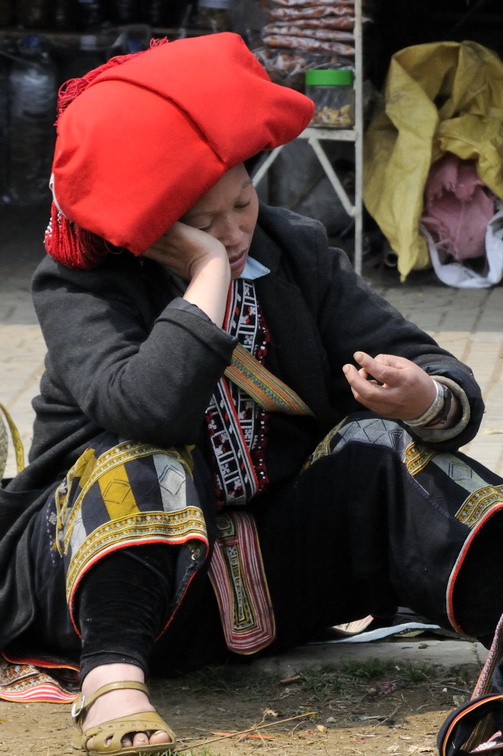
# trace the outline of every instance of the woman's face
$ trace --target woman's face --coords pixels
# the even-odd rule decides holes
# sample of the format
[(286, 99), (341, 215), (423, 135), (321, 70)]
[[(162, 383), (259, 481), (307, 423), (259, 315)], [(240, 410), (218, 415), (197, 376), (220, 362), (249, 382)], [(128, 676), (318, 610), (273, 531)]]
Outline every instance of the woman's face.
[(243, 271), (249, 251), (258, 216), (258, 198), (249, 176), (243, 164), (239, 164), (225, 173), (218, 183), (199, 200), (191, 208), (180, 220), (187, 225), (203, 230), (221, 242), (226, 249), (230, 265), (232, 279), (238, 278)]

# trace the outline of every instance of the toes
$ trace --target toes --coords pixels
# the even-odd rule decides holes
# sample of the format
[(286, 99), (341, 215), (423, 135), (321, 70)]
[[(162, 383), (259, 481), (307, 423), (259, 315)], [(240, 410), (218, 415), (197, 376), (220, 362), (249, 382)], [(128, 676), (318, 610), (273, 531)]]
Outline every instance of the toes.
[(166, 732), (162, 730), (157, 731), (153, 732), (150, 738), (150, 744), (162, 744), (164, 743), (168, 744), (172, 742), (171, 738)]
[(132, 741), (132, 745), (135, 746), (141, 746), (149, 744), (149, 738), (146, 732), (138, 732), (136, 733), (135, 733)]
[(140, 732), (128, 734), (121, 739), (121, 743), (122, 747), (141, 746), (151, 744), (153, 745), (158, 744), (168, 744), (172, 742), (170, 736), (165, 731), (159, 730), (149, 734), (148, 732)]

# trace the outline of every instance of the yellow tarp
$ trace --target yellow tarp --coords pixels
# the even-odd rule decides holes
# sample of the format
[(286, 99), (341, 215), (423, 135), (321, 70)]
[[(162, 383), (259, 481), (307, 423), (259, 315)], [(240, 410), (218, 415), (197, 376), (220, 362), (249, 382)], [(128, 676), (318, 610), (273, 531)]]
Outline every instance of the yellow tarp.
[(475, 42), (465, 41), (461, 43), (451, 42), (431, 43), (405, 48), (392, 56), (383, 94), (383, 103), (373, 117), (366, 132), (364, 143), (363, 197), (366, 208), (376, 221), (398, 257), (398, 268), (403, 281), (410, 271), (427, 268), (431, 266), (427, 244), (419, 232), (419, 220), (423, 207), (423, 193), (431, 164), (449, 151), (460, 158), (476, 160), (479, 177), (499, 198), (503, 197), (502, 157), (503, 153), (503, 62), (496, 54)]

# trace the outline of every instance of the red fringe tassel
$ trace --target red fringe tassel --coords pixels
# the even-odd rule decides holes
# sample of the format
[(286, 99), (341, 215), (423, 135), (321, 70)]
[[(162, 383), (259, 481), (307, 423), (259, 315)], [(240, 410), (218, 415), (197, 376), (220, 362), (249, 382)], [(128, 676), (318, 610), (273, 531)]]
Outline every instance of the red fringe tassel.
[(74, 224), (59, 211), (54, 203), (52, 203), (50, 220), (45, 233), (44, 241), (45, 249), (54, 259), (68, 267), (78, 269), (88, 269), (88, 267), (74, 231)]
[[(44, 244), (47, 253), (59, 262), (70, 268), (89, 270), (100, 264), (113, 249), (107, 242), (94, 234), (81, 228), (63, 215), (53, 202), (51, 209), (51, 217), (45, 233)], [(142, 54), (147, 50), (143, 50), (135, 53), (116, 56), (79, 78), (67, 80), (60, 88), (58, 94), (56, 126), (61, 115), (72, 101), (77, 97), (104, 71), (126, 62), (132, 58)], [(150, 47), (155, 47), (168, 42), (167, 38), (151, 40)]]

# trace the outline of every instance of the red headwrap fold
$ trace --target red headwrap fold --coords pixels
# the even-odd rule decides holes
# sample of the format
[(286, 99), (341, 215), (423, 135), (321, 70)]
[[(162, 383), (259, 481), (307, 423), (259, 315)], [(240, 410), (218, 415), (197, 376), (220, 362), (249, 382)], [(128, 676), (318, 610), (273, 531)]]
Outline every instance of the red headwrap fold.
[(97, 264), (92, 252), (93, 233), (115, 246), (127, 248), (136, 255), (142, 254), (231, 168), (263, 150), (268, 150), (293, 140), (310, 123), (313, 107), (312, 101), (296, 91), (273, 83), (238, 34), (222, 33), (153, 44), (150, 49), (136, 54), (117, 57), (78, 80), (67, 83), (60, 92), (58, 130), (53, 167), (53, 187), (56, 205), (46, 237), (47, 252), (70, 267), (90, 268)]

